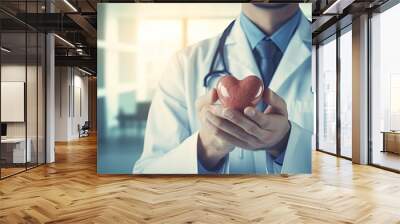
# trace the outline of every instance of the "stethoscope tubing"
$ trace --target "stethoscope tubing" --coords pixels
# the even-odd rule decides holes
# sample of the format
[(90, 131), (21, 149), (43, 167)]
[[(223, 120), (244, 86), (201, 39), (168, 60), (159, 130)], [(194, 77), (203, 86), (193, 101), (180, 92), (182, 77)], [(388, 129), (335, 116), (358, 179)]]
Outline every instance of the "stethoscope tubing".
[[(226, 40), (233, 27), (235, 20), (233, 20), (225, 29), (222, 34), (219, 40), (217, 48), (212, 60), (210, 67), (209, 73), (204, 77), (203, 81), (203, 85), (204, 87), (208, 87), (209, 80), (210, 80), (214, 77), (216, 77), (224, 75), (232, 75), (229, 71), (228, 64), (226, 61), (224, 50)], [(218, 54), (221, 58), (221, 60), (223, 65), (223, 69), (221, 70), (214, 70), (215, 66), (216, 66), (216, 62), (218, 58)]]

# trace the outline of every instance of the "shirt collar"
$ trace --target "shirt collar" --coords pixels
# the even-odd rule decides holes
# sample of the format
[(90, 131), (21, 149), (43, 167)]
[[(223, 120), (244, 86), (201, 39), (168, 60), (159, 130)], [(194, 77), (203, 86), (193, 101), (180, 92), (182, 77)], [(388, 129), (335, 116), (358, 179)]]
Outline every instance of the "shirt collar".
[(301, 10), (299, 9), (294, 16), (293, 16), (284, 24), (276, 31), (270, 36), (267, 35), (259, 28), (242, 12), (240, 16), (240, 24), (243, 29), (253, 51), (258, 43), (265, 38), (270, 39), (275, 43), (282, 52), (284, 52), (289, 43), (290, 40), (299, 23), (301, 16)]

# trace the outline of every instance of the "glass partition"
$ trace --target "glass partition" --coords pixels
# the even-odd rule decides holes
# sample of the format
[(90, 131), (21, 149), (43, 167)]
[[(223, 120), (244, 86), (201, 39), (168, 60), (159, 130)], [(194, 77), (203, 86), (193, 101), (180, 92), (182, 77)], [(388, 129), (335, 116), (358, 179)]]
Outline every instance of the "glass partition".
[(27, 57), (26, 92), (26, 102), (27, 124), (27, 136), (26, 140), (27, 144), (27, 150), (30, 151), (29, 157), (31, 157), (27, 164), (28, 169), (29, 168), (37, 165), (38, 154), (37, 152), (38, 148), (37, 139), (37, 125), (38, 109), (37, 105), (38, 91), (37, 87), (38, 69), (38, 50), (37, 48), (38, 36), (36, 32), (31, 32), (31, 31), (27, 33), (27, 50), (28, 54)]
[(46, 54), (45, 47), (46, 43), (45, 34), (41, 33), (38, 33), (38, 63), (37, 67), (38, 71), (37, 78), (37, 155), (37, 162), (40, 166), (40, 164), (44, 164), (46, 159), (45, 142), (45, 112), (46, 86), (45, 81), (46, 81), (45, 77)]
[(397, 5), (382, 13), (376, 14), (371, 18), (371, 41), (371, 68), (372, 66), (370, 85), (371, 85), (370, 110), (370, 135), (372, 143), (371, 155), (371, 160), (372, 164), (395, 170), (400, 171), (400, 105), (399, 101), (400, 91), (400, 64), (398, 58), (398, 53), (400, 49), (398, 42), (400, 34), (395, 27), (398, 27), (398, 21), (400, 21), (400, 5)]
[(336, 97), (337, 93), (336, 84), (337, 75), (336, 68), (336, 37), (334, 36), (325, 42), (319, 45), (318, 52), (318, 100), (318, 138), (318, 149), (327, 152), (336, 154), (337, 143), (336, 132), (337, 134), (336, 113)]
[(0, 108), (1, 112), (2, 136), (1, 143), (2, 172), (1, 170), (2, 177), (6, 177), (25, 170), (26, 168), (26, 162), (31, 162), (31, 151), (26, 148), (26, 101), (26, 82), (27, 68), (26, 64), (27, 58), (27, 41), (25, 32), (3, 32), (1, 35), (1, 43), (2, 49), (7, 49), (7, 51), (2, 50), (1, 65), (1, 104)]
[[(45, 163), (45, 62), (46, 55), (45, 48), (46, 41), (45, 35), (38, 30), (23, 23), (10, 16), (0, 12), (0, 45), (1, 49), (0, 66), (0, 82), (1, 102), (0, 109), (1, 133), (0, 156), (0, 179), (4, 178), (37, 166), (39, 164)], [(43, 9), (44, 1), (20, 1), (18, 4), (18, 13), (44, 13)], [(11, 3), (1, 2), (0, 6)]]
[(340, 37), (340, 155), (349, 158), (353, 157), (352, 156), (352, 35), (351, 26), (349, 26)]

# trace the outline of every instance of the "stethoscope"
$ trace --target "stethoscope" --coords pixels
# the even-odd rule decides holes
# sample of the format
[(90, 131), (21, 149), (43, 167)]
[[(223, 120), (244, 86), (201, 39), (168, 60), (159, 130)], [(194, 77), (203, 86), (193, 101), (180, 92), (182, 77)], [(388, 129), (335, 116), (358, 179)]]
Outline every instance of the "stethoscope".
[[(232, 75), (229, 71), (228, 64), (226, 61), (224, 53), (225, 42), (228, 36), (232, 29), (235, 22), (235, 20), (234, 20), (226, 27), (221, 36), (219, 40), (217, 48), (212, 60), (209, 71), (203, 80), (203, 86), (207, 88), (210, 80), (213, 78), (220, 77), (218, 76)], [(218, 57), (218, 55), (220, 55), (222, 62), (223, 68), (220, 70), (214, 70), (215, 65)], [(244, 157), (244, 152), (242, 148), (240, 151), (240, 158), (243, 159)]]
[[(235, 22), (235, 20), (234, 20), (226, 27), (221, 36), (219, 40), (217, 48), (212, 60), (210, 67), (209, 73), (204, 77), (203, 82), (203, 86), (208, 88), (208, 84), (211, 79), (217, 77), (227, 75), (232, 75), (229, 71), (228, 65), (225, 58), (224, 54), (224, 50), (225, 42), (228, 36), (232, 29)], [(219, 54), (223, 62), (222, 63), (223, 67), (222, 70), (214, 70), (215, 65)]]

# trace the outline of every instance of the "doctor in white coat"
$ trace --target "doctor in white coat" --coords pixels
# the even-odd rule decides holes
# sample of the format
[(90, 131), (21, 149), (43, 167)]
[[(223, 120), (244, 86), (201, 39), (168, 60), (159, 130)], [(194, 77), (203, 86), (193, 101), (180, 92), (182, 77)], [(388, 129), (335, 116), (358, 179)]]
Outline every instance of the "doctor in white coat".
[[(265, 174), (291, 174), (311, 172), (311, 139), (313, 127), (313, 95), (311, 87), (311, 30), (310, 23), (300, 10), (298, 4), (280, 4), (244, 3), (242, 7), (242, 13), (234, 22), (223, 44), (223, 55), (218, 54), (217, 48), (223, 35), (202, 41), (178, 53), (169, 65), (160, 82), (151, 105), (146, 128), (143, 154), (134, 166), (133, 173), (150, 174), (238, 174), (242, 173)], [(255, 75), (264, 81), (265, 88), (264, 101), (255, 108), (250, 107), (241, 112), (223, 108), (218, 103), (215, 87), (219, 77), (212, 77), (203, 85), (205, 77), (209, 72), (215, 54), (217, 54), (215, 67), (211, 70), (229, 70), (230, 74), (241, 80), (249, 75)]]

